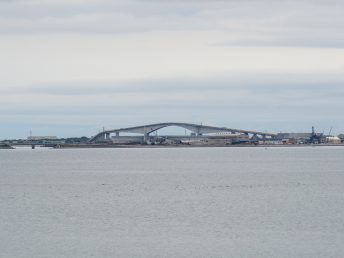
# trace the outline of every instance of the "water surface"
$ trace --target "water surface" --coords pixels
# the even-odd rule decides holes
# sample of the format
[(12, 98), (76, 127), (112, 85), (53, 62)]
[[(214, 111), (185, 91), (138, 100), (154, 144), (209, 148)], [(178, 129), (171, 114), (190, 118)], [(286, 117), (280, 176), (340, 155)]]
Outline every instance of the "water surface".
[(275, 148), (190, 148), (136, 149), (22, 149), (0, 151), (0, 257), (84, 257), (261, 257), (344, 257), (344, 147), (309, 147)]

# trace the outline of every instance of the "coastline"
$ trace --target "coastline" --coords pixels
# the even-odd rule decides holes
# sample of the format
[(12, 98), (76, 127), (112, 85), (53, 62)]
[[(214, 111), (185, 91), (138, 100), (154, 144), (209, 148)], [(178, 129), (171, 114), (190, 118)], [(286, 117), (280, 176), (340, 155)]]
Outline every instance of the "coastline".
[(53, 147), (56, 149), (64, 149), (87, 148), (142, 148), (215, 148), (213, 147), (220, 148), (242, 148), (247, 147), (252, 148), (283, 147), (287, 148), (296, 147), (344, 147), (344, 144), (278, 144), (256, 145), (239, 144), (231, 145), (176, 145), (119, 145), (97, 144), (84, 144), (80, 145), (72, 144), (63, 144)]

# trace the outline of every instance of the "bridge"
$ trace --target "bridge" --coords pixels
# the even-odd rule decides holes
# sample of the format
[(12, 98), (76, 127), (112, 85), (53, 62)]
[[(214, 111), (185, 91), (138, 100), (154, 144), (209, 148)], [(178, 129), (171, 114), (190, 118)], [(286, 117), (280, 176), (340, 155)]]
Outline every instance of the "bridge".
[(91, 143), (97, 142), (106, 141), (111, 139), (111, 134), (115, 134), (116, 137), (120, 136), (120, 133), (129, 133), (142, 134), (144, 137), (144, 141), (147, 142), (150, 133), (154, 132), (162, 128), (171, 126), (175, 126), (183, 128), (188, 130), (192, 132), (196, 135), (199, 136), (214, 133), (225, 133), (240, 134), (251, 135), (254, 137), (261, 136), (262, 138), (271, 137), (275, 137), (276, 134), (264, 132), (245, 130), (229, 128), (225, 127), (220, 127), (203, 125), (188, 123), (182, 123), (168, 122), (166, 123), (159, 123), (139, 126), (133, 127), (123, 128), (108, 130), (103, 131), (92, 137), (90, 140)]

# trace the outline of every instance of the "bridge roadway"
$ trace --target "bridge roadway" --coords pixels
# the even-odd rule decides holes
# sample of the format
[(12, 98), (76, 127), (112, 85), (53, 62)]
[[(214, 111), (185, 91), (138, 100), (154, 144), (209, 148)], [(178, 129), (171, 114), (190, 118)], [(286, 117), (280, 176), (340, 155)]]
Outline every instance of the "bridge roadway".
[(239, 133), (240, 134), (244, 134), (248, 135), (250, 134), (254, 136), (260, 136), (264, 138), (268, 136), (273, 138), (276, 134), (264, 132), (246, 130), (236, 129), (224, 127), (219, 127), (203, 125), (188, 123), (182, 123), (168, 122), (166, 123), (159, 123), (140, 126), (107, 130), (99, 133), (90, 139), (91, 144), (92, 143), (100, 141), (109, 140), (110, 138), (110, 134), (116, 134), (117, 137), (122, 133), (132, 133), (143, 134), (145, 142), (148, 138), (149, 134), (162, 128), (171, 126), (175, 126), (183, 128), (189, 130), (197, 135), (201, 135), (213, 133), (222, 133), (227, 132), (235, 134)]

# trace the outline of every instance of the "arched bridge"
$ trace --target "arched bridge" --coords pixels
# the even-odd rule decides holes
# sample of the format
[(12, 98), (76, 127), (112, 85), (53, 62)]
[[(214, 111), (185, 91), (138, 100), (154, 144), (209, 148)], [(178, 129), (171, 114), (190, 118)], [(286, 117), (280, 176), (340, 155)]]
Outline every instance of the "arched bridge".
[(91, 138), (90, 142), (104, 141), (110, 139), (110, 135), (114, 133), (117, 137), (122, 133), (130, 133), (143, 134), (145, 140), (149, 135), (149, 134), (162, 128), (172, 126), (177, 126), (189, 130), (197, 135), (201, 135), (213, 133), (222, 133), (227, 132), (235, 134), (237, 133), (258, 136), (265, 138), (267, 136), (273, 137), (277, 135), (276, 134), (264, 132), (244, 130), (230, 128), (224, 127), (219, 127), (203, 125), (188, 123), (182, 123), (169, 122), (165, 123), (161, 123), (132, 127), (116, 129), (103, 131)]

